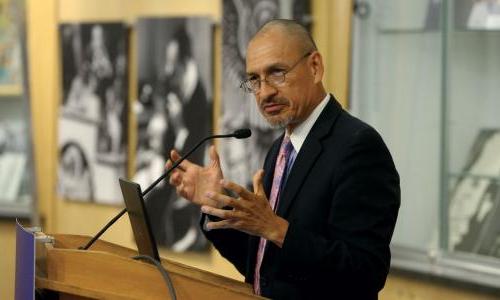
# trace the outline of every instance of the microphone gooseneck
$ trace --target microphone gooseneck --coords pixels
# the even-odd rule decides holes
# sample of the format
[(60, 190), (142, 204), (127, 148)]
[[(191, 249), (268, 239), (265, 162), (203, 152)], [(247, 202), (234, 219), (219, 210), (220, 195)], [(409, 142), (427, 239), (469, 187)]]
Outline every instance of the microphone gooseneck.
[[(233, 137), (238, 139), (242, 139), (247, 138), (251, 136), (251, 130), (247, 128), (243, 129), (239, 129), (230, 134), (214, 135), (206, 137), (199, 142), (188, 152), (184, 155), (177, 161), (166, 171), (147, 188), (142, 194), (143, 198), (147, 194), (160, 182), (171, 172), (176, 168), (200, 146), (208, 140), (219, 138), (229, 138)], [(99, 231), (85, 246), (80, 247), (78, 248), (82, 250), (86, 250), (92, 246), (98, 238), (124, 214), (128, 211), (124, 208)]]
[(170, 168), (156, 180), (143, 192), (142, 196), (144, 196), (148, 193), (161, 181), (173, 170), (188, 157), (200, 146), (205, 142), (210, 139), (223, 138), (229, 138), (233, 137), (238, 139), (242, 139), (250, 137), (251, 133), (250, 129), (239, 129), (235, 131), (231, 134), (219, 135), (214, 135), (207, 137), (203, 139), (188, 152), (172, 165), (172, 167)]

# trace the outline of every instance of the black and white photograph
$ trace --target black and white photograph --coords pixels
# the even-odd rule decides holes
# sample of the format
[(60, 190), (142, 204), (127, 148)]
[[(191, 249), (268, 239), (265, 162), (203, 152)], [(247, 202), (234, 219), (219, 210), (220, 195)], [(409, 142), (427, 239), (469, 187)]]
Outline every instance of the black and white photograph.
[[(170, 150), (175, 149), (182, 155), (187, 152), (205, 137), (212, 134), (213, 97), (212, 93), (213, 79), (213, 28), (211, 19), (201, 17), (190, 18), (149, 18), (139, 19), (137, 23), (138, 83), (138, 100), (134, 105), (134, 111), (137, 117), (136, 171), (133, 178), (144, 190), (164, 172)], [(153, 233), (159, 245), (164, 246), (176, 252), (193, 251), (202, 251), (207, 249), (207, 242), (199, 228), (199, 208), (176, 194), (175, 189), (168, 184), (168, 180), (162, 180), (146, 197), (146, 206), (153, 228)], [(207, 151), (210, 144), (207, 143), (195, 151), (188, 159), (194, 163), (203, 164), (207, 159)]]
[(498, 231), (500, 224), (500, 185), (498, 179), (500, 172), (500, 156), (498, 152), (500, 145), (500, 131), (495, 129), (483, 129), (478, 134), (469, 152), (469, 157), (464, 167), (461, 175), (453, 186), (450, 201), (450, 230), (450, 244), (451, 248), (458, 251), (481, 254), (488, 256), (500, 257), (500, 235)]
[(11, 203), (19, 200), (19, 196), (21, 192), (23, 179), (26, 175), (27, 164), (27, 141), (25, 138), (27, 135), (26, 127), (23, 120), (15, 120), (9, 119), (1, 114), (2, 117), (0, 123), (0, 189), (2, 192), (0, 198), (0, 202), (6, 202)]
[(454, 2), (454, 7), (455, 25), (457, 29), (466, 30), (482, 30), (486, 31), (495, 30), (500, 30), (500, 0), (458, 0)]
[(119, 177), (126, 177), (127, 134), (128, 68), (127, 64), (128, 30), (124, 23), (76, 23), (60, 25), (59, 29), (61, 45), (62, 73), (62, 98), (59, 113), (59, 162), (58, 189), (60, 196), (69, 200), (110, 204), (118, 204), (122, 203), (120, 190), (117, 181)]
[(222, 49), (223, 78), (222, 83), (222, 93), (221, 116), (219, 126), (221, 133), (231, 132), (241, 128), (250, 128), (253, 136), (249, 139), (234, 139), (220, 140), (219, 145), (220, 156), (225, 177), (250, 188), (252, 175), (261, 167), (268, 149), (280, 132), (270, 127), (259, 112), (253, 95), (244, 92), (239, 86), (246, 76), (245, 62), (247, 45), (251, 38), (264, 23), (276, 18), (295, 18), (307, 26), (309, 21), (310, 6), (309, 1), (289, 1), (267, 0), (250, 1), (236, 0), (223, 0), (222, 33), (223, 44)]

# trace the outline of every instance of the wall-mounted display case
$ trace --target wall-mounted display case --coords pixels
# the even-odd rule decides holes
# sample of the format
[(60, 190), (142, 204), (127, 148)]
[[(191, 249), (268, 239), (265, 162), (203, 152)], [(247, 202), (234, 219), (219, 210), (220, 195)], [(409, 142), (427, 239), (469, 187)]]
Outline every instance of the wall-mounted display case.
[(500, 21), (500, 1), (447, 1), (433, 0), (423, 1), (372, 0), (363, 2), (366, 8), (363, 15), (354, 17), (353, 45), (353, 61), (350, 107), (353, 112), (379, 130), (391, 150), (401, 177), (402, 203), (392, 245), (393, 267), (421, 272), (500, 289), (500, 116)]
[(33, 218), (35, 209), (35, 184), (32, 155), (31, 121), (30, 115), (29, 92), (27, 81), (26, 38), (25, 23), (25, 10), (24, 1), (0, 0), (0, 7), (0, 217), (10, 217)]

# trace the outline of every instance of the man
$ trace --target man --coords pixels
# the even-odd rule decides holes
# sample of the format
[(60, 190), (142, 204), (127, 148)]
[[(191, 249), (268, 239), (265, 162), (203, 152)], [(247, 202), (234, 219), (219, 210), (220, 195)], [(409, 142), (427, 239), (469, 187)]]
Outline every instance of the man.
[[(189, 149), (210, 133), (211, 125), (211, 108), (198, 65), (193, 55), (192, 40), (187, 31), (185, 26), (180, 26), (176, 31), (166, 47), (165, 69), (166, 80), (169, 84), (169, 90), (166, 96), (168, 114), (172, 130), (170, 133), (175, 137), (174, 144), (174, 149)], [(170, 220), (165, 227), (167, 243), (173, 251), (182, 252), (189, 250), (198, 250), (206, 248), (207, 243), (198, 227), (199, 208), (180, 197), (179, 198), (172, 189), (172, 196), (176, 196), (167, 210), (166, 218)], [(205, 151), (199, 151), (191, 156), (192, 161), (199, 163), (203, 162)]]
[[(372, 128), (344, 111), (333, 97), (327, 94), (321, 82), (324, 70), (321, 56), (308, 32), (296, 22), (288, 20), (273, 20), (263, 26), (249, 43), (246, 60), (247, 79), (241, 86), (253, 93), (262, 114), (271, 125), (285, 128), (285, 133), (273, 144), (264, 162), (264, 168), (253, 176), (253, 191), (249, 191), (237, 184), (223, 178), (215, 148), (210, 149), (211, 162), (206, 168), (185, 161), (170, 177), (170, 183), (175, 186), (179, 194), (202, 207), (202, 224), (205, 234), (223, 256), (229, 260), (244, 275), (246, 281), (253, 284), (255, 292), (266, 297), (288, 299), (375, 299), (384, 285), (389, 268), (390, 256), (389, 244), (395, 224), (400, 203), (399, 178), (390, 154), (378, 133)], [(172, 150), (171, 159), (178, 160), (179, 154)]]
[[(211, 132), (211, 107), (198, 65), (193, 54), (192, 40), (183, 22), (173, 33), (164, 48), (164, 56), (163, 75), (157, 90), (159, 101), (155, 99), (155, 105), (164, 106), (154, 108), (156, 119), (152, 119), (151, 125), (157, 125), (162, 130), (156, 130), (156, 152), (168, 155), (168, 149), (173, 148), (183, 151), (192, 147)], [(168, 197), (168, 201), (148, 201), (147, 208), (153, 224), (159, 225), (154, 227), (154, 233), (159, 243), (167, 246), (175, 252), (182, 252), (190, 250), (204, 250), (208, 243), (204, 237), (198, 225), (199, 220), (200, 208), (190, 203), (176, 194), (174, 189), (168, 186), (161, 186), (149, 197)], [(202, 164), (205, 154), (204, 149), (195, 153), (191, 157), (193, 163)]]

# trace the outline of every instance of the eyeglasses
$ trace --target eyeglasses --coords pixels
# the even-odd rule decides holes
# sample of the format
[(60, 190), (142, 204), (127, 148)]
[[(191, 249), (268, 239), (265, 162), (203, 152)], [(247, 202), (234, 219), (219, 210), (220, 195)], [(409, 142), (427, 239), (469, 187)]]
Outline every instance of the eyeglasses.
[(286, 78), (286, 74), (293, 70), (304, 58), (306, 58), (312, 54), (312, 50), (304, 55), (294, 64), (287, 70), (279, 70), (273, 71), (262, 79), (256, 77), (252, 77), (245, 80), (241, 82), (240, 87), (243, 90), (248, 93), (256, 93), (260, 91), (261, 86), (261, 82), (264, 81), (268, 84), (274, 87), (278, 86), (284, 83)]

